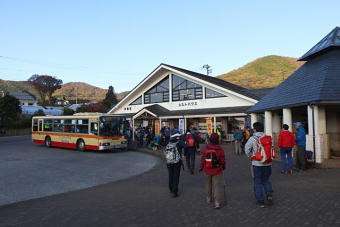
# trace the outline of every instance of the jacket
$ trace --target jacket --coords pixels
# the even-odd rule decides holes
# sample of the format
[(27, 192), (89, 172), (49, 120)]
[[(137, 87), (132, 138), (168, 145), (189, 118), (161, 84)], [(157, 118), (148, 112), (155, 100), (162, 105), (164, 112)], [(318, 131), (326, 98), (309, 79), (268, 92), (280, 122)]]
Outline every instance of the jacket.
[[(204, 172), (208, 175), (217, 175), (221, 174), (223, 169), (225, 169), (225, 154), (223, 150), (219, 145), (210, 144), (206, 146), (205, 146), (202, 153), (201, 158), (200, 168), (203, 169), (204, 167)], [(216, 151), (216, 156), (219, 161), (220, 164), (219, 167), (215, 168), (205, 168), (205, 161), (207, 153), (207, 150), (211, 150), (212, 149)]]
[[(245, 145), (245, 153), (248, 157), (252, 157), (256, 155), (255, 154), (257, 150), (257, 138), (265, 136), (266, 135), (262, 132), (257, 132), (252, 135), (254, 136), (251, 136)], [(271, 163), (262, 163), (256, 160), (253, 160), (252, 163), (253, 166), (269, 166), (273, 164)]]
[(303, 126), (299, 126), (297, 136), (295, 139), (296, 143), (296, 145), (302, 147), (306, 147), (306, 135), (305, 130)]
[(279, 136), (278, 143), (279, 148), (284, 147), (294, 147), (295, 143), (295, 138), (294, 134), (287, 130), (285, 130), (281, 132)]
[(238, 130), (236, 131), (234, 131), (233, 136), (235, 141), (237, 141), (241, 142), (243, 140), (243, 136), (242, 131)]

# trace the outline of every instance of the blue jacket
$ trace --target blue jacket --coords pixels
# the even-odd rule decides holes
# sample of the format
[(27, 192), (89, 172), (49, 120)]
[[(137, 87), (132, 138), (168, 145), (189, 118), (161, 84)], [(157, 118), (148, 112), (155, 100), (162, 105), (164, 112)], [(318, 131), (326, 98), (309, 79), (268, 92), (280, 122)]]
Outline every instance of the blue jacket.
[(305, 130), (303, 126), (300, 126), (298, 129), (298, 133), (296, 139), (295, 137), (296, 144), (297, 146), (306, 147), (306, 134)]

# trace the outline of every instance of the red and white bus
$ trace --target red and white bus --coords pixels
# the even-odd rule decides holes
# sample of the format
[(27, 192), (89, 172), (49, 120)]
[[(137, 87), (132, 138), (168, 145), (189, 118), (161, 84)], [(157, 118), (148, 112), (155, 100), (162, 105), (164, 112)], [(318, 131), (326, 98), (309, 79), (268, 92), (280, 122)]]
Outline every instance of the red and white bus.
[(125, 131), (126, 121), (124, 116), (116, 116), (101, 114), (82, 113), (80, 114), (76, 114), (72, 116), (37, 116), (32, 118), (32, 139), (34, 143), (43, 144), (48, 147), (53, 147), (51, 146), (76, 149), (81, 151), (90, 150), (106, 150), (120, 148), (127, 150), (127, 141), (125, 137)]

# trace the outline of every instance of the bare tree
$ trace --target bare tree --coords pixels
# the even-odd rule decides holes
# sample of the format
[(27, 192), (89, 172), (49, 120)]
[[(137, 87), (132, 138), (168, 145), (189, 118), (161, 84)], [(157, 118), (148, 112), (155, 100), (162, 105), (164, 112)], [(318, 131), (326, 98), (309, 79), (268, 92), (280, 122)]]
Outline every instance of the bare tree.
[(51, 102), (52, 99), (52, 94), (53, 94), (55, 90), (60, 89), (63, 83), (63, 81), (61, 80), (56, 78), (49, 75), (40, 75), (36, 74), (32, 76), (27, 80), (34, 86), (34, 87), (38, 92), (43, 104), (46, 104), (46, 96), (48, 97)]

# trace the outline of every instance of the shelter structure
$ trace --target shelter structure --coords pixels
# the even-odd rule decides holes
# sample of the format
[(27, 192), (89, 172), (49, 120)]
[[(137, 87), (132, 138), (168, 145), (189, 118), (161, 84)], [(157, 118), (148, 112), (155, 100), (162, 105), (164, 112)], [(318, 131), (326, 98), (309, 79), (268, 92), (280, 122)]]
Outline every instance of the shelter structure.
[(257, 120), (259, 114), (265, 114), (265, 130), (267, 134), (277, 136), (280, 131), (282, 123), (287, 124), (292, 130), (292, 122), (299, 121), (303, 122), (307, 133), (307, 150), (315, 151), (314, 161), (317, 163), (324, 163), (331, 158), (336, 156), (340, 156), (340, 28), (336, 27), (318, 43), (299, 59), (299, 61), (307, 61), (283, 82), (278, 86), (272, 90), (256, 104), (247, 111), (252, 114), (252, 119)]
[(133, 135), (137, 128), (144, 126), (151, 126), (155, 134), (159, 133), (162, 127), (168, 127), (172, 130), (178, 128), (182, 133), (189, 129), (195, 128), (200, 131), (202, 137), (210, 132), (219, 132), (225, 140), (231, 139), (230, 136), (234, 127), (243, 127), (248, 123), (246, 111), (258, 101), (265, 91), (251, 91), (239, 86), (232, 84), (220, 79), (166, 64), (161, 64), (144, 79), (127, 95), (115, 106), (108, 113), (119, 115), (125, 115), (133, 128)]

